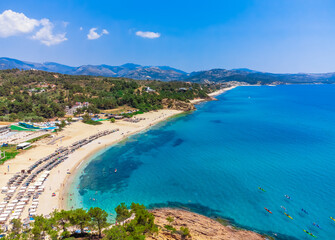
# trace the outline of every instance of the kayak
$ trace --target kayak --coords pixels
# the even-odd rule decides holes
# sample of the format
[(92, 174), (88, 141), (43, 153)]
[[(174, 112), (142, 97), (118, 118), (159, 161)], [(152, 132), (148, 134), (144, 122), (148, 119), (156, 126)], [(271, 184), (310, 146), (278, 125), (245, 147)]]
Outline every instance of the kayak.
[(273, 213), (269, 210), (270, 209), (265, 208), (264, 207), (265, 210), (271, 214)]
[(283, 206), (280, 207), (285, 211), (287, 211), (287, 209)]
[(263, 188), (259, 187), (258, 188), (258, 189), (264, 192), (266, 192)]
[(291, 219), (293, 219), (290, 215), (284, 212), (285, 215)]
[(313, 222), (313, 226), (317, 227), (321, 229), (319, 225)]
[(308, 231), (307, 230), (303, 230), (304, 232), (315, 238), (316, 238), (316, 236)]
[(334, 222), (335, 220), (333, 217), (332, 217), (329, 218), (332, 219)]

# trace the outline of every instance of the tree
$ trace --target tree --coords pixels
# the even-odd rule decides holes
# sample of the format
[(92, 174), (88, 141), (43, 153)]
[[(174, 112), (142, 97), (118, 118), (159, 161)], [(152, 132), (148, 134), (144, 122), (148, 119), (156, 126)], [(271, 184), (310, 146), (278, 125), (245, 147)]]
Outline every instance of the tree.
[(188, 228), (186, 227), (180, 227), (180, 230), (182, 238), (184, 239), (189, 236), (190, 236), (190, 232)]
[(54, 211), (52, 215), (55, 220), (57, 224), (61, 225), (64, 232), (68, 232), (67, 231), (66, 227), (69, 225), (70, 211), (61, 210), (60, 212), (56, 211)]
[(98, 227), (99, 236), (101, 239), (101, 234), (102, 228), (106, 227), (109, 225), (107, 221), (108, 213), (105, 211), (97, 207), (93, 207), (95, 208), (90, 208), (90, 210), (88, 212), (89, 216), (90, 215), (93, 226), (95, 226), (97, 229)]
[(88, 114), (84, 114), (86, 115), (83, 115), (83, 122), (86, 122), (91, 120), (91, 118)]
[(21, 233), (22, 227), (22, 223), (20, 219), (12, 219), (11, 224), (12, 222), (13, 227), (12, 225), (12, 231), (15, 235), (19, 235)]
[(111, 118), (110, 121), (111, 123), (115, 123), (115, 118)]
[(154, 215), (146, 210), (145, 206), (136, 203), (132, 203), (131, 206), (132, 213), (136, 214), (135, 215), (135, 219), (130, 222), (127, 226), (127, 230), (132, 234), (138, 235), (139, 234), (153, 233), (158, 231), (158, 227), (155, 225), (154, 220)]
[(76, 225), (79, 226), (80, 230), (81, 230), (81, 234), (83, 234), (84, 230), (85, 227), (88, 226), (91, 219), (90, 215), (83, 209), (81, 208), (79, 209), (73, 210), (70, 214), (70, 222), (72, 225)]
[(115, 212), (117, 213), (116, 220), (119, 222), (121, 222), (125, 220), (131, 216), (131, 212), (130, 212), (125, 204), (126, 203), (122, 203), (115, 208)]
[(35, 219), (32, 230), (33, 238), (33, 239), (37, 240), (45, 238), (46, 234), (52, 232), (52, 223), (53, 219), (49, 220), (45, 218), (42, 216), (36, 216)]
[(166, 220), (170, 223), (168, 224), (172, 224), (174, 220), (174, 218), (169, 216), (169, 217), (166, 218)]
[(106, 231), (105, 232), (106, 235), (104, 239), (111, 240), (128, 240), (129, 238), (127, 233), (124, 227), (119, 225), (118, 226), (114, 226), (114, 227)]

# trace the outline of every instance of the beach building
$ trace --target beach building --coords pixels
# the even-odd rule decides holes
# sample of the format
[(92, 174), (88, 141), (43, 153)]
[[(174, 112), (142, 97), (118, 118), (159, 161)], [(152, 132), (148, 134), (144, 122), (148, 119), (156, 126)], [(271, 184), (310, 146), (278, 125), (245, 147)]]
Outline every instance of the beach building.
[(0, 126), (0, 135), (1, 133), (5, 133), (9, 131), (10, 131), (10, 125), (3, 125), (5, 126)]
[(17, 150), (24, 149), (25, 149), (31, 146), (31, 143), (27, 142), (23, 142), (25, 143), (21, 143), (17, 145)]
[(147, 87), (146, 86), (145, 91), (149, 93), (150, 92), (155, 92), (155, 90), (150, 88), (151, 87)]

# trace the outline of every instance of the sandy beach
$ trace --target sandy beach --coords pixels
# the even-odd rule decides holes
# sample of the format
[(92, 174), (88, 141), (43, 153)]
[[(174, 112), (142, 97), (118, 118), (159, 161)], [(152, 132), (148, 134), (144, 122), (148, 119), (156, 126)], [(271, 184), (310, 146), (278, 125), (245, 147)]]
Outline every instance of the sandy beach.
[(189, 101), (193, 104), (196, 104), (202, 102), (210, 100), (215, 100), (214, 97), (224, 93), (237, 87), (238, 86), (230, 86), (232, 87), (223, 88), (217, 91), (213, 92), (209, 94), (208, 95), (213, 99), (196, 99)]
[[(68, 159), (63, 163), (55, 167), (51, 172), (44, 184), (45, 190), (39, 198), (39, 204), (35, 214), (39, 214), (47, 215), (56, 209), (61, 209), (65, 207), (67, 193), (66, 188), (69, 184), (69, 179), (76, 174), (76, 171), (85, 160), (87, 160), (96, 153), (101, 150), (119, 142), (134, 134), (142, 131), (158, 123), (178, 114), (182, 113), (182, 111), (176, 110), (170, 110), (165, 109), (142, 114), (140, 117), (146, 119), (136, 123), (120, 120), (113, 123), (105, 121), (100, 125), (94, 126), (85, 124), (81, 122), (76, 122), (67, 126), (59, 133), (54, 133), (54, 138), (46, 138), (35, 143), (32, 148), (21, 153), (14, 159), (7, 161), (2, 165), (0, 165), (0, 188), (4, 187), (12, 176), (22, 170), (27, 168), (40, 159), (54, 152), (60, 147), (66, 147), (77, 141), (102, 131), (109, 130), (119, 129), (119, 131), (95, 140), (74, 152), (70, 154)], [(210, 96), (217, 96), (235, 87), (230, 87), (212, 93)], [(22, 219), (28, 217), (28, 210), (26, 208), (21, 217)], [(197, 99), (190, 101), (194, 104), (204, 100)], [(5, 195), (1, 194), (1, 201)], [(54, 140), (55, 144), (49, 144)], [(51, 195), (55, 192), (55, 196)]]
[[(27, 150), (17, 155), (15, 159), (7, 160), (4, 165), (0, 165), (0, 188), (4, 187), (12, 176), (16, 173), (27, 168), (40, 159), (52, 153), (58, 148), (68, 146), (77, 141), (90, 136), (101, 131), (108, 130), (119, 129), (119, 131), (100, 138), (88, 144), (69, 155), (69, 159), (64, 162), (53, 169), (44, 184), (45, 190), (40, 197), (39, 205), (35, 214), (40, 214), (47, 215), (55, 209), (60, 209), (62, 205), (62, 192), (68, 177), (72, 174), (67, 174), (68, 170), (70, 173), (74, 172), (78, 165), (98, 151), (114, 144), (134, 134), (144, 130), (158, 123), (182, 112), (177, 110), (157, 110), (159, 111), (150, 112), (142, 114), (141, 117), (146, 119), (136, 123), (119, 120), (114, 123), (106, 121), (100, 125), (94, 126), (85, 124), (81, 122), (77, 122), (65, 127), (63, 131), (55, 135), (54, 139), (59, 138), (53, 145), (48, 145), (53, 139), (49, 138), (41, 140), (34, 144), (32, 149)], [(27, 208), (23, 213), (21, 218), (26, 218), (28, 215)], [(1, 193), (1, 202), (5, 195)], [(56, 193), (56, 196), (52, 197), (52, 193)]]

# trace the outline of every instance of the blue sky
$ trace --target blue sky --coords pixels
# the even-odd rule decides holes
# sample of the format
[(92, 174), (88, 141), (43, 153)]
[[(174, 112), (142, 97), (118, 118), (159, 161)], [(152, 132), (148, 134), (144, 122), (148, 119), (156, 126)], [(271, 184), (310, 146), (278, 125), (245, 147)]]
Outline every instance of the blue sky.
[(74, 66), (86, 64), (98, 64), (119, 65), (129, 62), (145, 65), (169, 65), (189, 72), (214, 68), (246, 68), (271, 72), (335, 72), (335, 1), (321, 0), (222, 0), (192, 1), (172, 0), (168, 1), (92, 0), (60, 0), (54, 1), (32, 0), (0, 1), (0, 56), (8, 57), (37, 62), (52, 61)]

